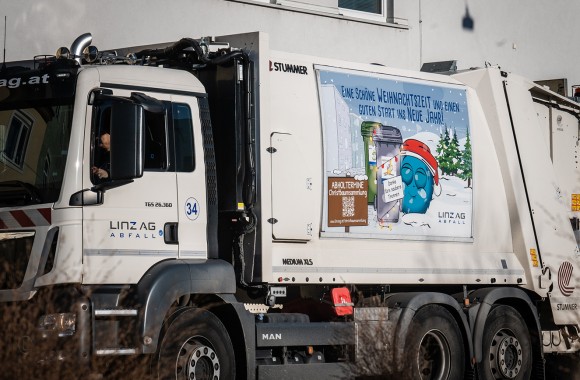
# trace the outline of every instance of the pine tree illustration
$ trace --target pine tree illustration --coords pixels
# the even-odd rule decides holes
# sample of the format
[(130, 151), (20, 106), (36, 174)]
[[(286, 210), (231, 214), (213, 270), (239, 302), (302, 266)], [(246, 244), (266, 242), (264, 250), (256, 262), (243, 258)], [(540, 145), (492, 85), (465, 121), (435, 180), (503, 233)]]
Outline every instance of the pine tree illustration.
[(452, 175), (457, 175), (460, 167), (461, 161), (461, 153), (459, 149), (459, 144), (456, 131), (454, 128), (453, 132), (453, 136), (450, 140), (449, 145), (447, 151), (448, 173)]
[(467, 136), (463, 152), (461, 153), (460, 178), (467, 181), (467, 187), (471, 189), (472, 171), (472, 153), (470, 139), (469, 128), (467, 131)]
[(438, 153), (437, 159), (438, 165), (440, 169), (443, 174), (449, 174), (449, 165), (448, 152), (450, 141), (449, 131), (445, 125), (444, 132), (441, 133), (439, 142), (436, 149), (437, 155)]

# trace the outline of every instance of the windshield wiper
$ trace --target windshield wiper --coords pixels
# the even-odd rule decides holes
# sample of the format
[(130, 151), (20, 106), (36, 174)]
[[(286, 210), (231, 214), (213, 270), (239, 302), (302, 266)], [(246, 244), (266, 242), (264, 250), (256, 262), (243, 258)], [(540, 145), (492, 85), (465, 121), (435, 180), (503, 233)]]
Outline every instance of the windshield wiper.
[(15, 205), (38, 204), (43, 203), (38, 190), (34, 185), (24, 182), (16, 180), (10, 181), (0, 182), (0, 204), (7, 205)]

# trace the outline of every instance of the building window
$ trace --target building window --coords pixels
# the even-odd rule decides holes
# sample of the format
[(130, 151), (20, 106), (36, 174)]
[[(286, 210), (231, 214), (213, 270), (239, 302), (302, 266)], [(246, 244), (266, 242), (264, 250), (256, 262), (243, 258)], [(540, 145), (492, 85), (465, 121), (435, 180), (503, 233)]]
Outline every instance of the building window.
[(33, 123), (32, 120), (22, 113), (15, 112), (10, 122), (6, 138), (3, 152), (3, 156), (9, 161), (19, 168), (23, 167), (28, 142)]
[(352, 17), (361, 18), (365, 18), (371, 20), (384, 22), (387, 21), (387, 0), (338, 0), (338, 7), (341, 14)]
[[(247, 3), (261, 3), (267, 6), (273, 7), (280, 6), (290, 9), (295, 9), (306, 13), (323, 14), (335, 17), (346, 16), (346, 17), (382, 23), (399, 24), (407, 26), (407, 19), (394, 16), (394, 6), (395, 0), (229, 0)], [(403, 10), (407, 7), (403, 5)]]
[(381, 15), (383, 12), (382, 0), (338, 0), (338, 4), (339, 8), (343, 8), (346, 9), (372, 13)]

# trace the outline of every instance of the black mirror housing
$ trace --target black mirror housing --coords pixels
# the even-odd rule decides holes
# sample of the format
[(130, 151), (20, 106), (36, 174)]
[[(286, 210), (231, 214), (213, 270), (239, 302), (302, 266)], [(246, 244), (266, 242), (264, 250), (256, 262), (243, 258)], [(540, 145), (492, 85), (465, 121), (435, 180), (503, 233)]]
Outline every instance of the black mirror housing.
[(144, 165), (143, 159), (144, 155), (144, 109), (139, 105), (129, 101), (113, 102), (111, 109), (111, 113), (110, 142), (111, 146), (110, 153), (110, 179), (114, 181), (117, 180), (127, 180), (142, 177)]

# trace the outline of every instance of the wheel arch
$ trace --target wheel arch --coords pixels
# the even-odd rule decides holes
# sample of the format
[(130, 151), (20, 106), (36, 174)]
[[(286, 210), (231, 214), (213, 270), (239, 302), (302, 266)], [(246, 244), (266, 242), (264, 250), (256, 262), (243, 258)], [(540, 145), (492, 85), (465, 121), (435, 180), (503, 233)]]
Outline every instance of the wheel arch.
[(172, 307), (179, 298), (192, 295), (201, 294), (215, 295), (222, 299), (228, 295), (234, 294), (236, 290), (234, 270), (231, 265), (221, 260), (167, 260), (159, 263), (150, 269), (142, 278), (137, 286), (139, 308), (139, 340), (141, 344), (141, 353), (151, 354), (156, 352), (162, 327)]
[(526, 292), (518, 288), (504, 287), (506, 288), (483, 288), (470, 293), (469, 298), (475, 300), (479, 300), (477, 307), (470, 311), (470, 319), (472, 319), (472, 330), (476, 364), (481, 364), (483, 357), (483, 344), (482, 344), (485, 325), (489, 313), (494, 305), (504, 305), (513, 307), (521, 316), (524, 320), (528, 329), (532, 343), (532, 362), (536, 363), (533, 369), (536, 378), (543, 378), (544, 369), (543, 364), (543, 354), (541, 346), (541, 330), (539, 318), (536, 308), (531, 299)]
[[(402, 311), (398, 321), (395, 333), (394, 340), (395, 347), (402, 347), (409, 332), (409, 327), (414, 316), (419, 309), (425, 306), (434, 304), (442, 307), (449, 311), (457, 323), (461, 332), (464, 347), (469, 355), (465, 358), (473, 358), (473, 344), (467, 319), (456, 300), (448, 294), (435, 292), (415, 292), (411, 293), (398, 293), (391, 296), (386, 300), (386, 305), (390, 308), (401, 308)], [(402, 350), (395, 350), (394, 357), (394, 363), (404, 363)], [(402, 368), (397, 369), (402, 371)]]

